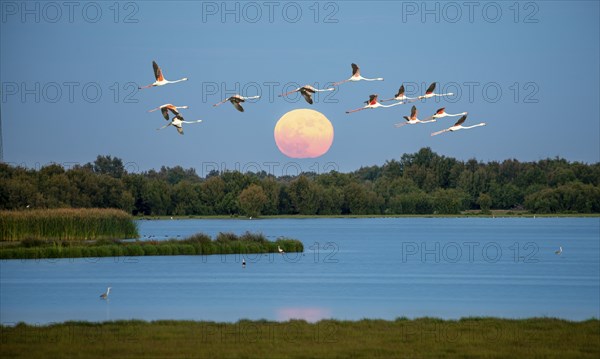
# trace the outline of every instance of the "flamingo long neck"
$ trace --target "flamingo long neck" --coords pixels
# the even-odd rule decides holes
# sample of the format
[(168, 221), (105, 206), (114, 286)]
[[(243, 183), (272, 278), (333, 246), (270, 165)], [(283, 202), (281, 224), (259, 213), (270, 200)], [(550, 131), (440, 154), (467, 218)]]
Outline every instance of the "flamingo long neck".
[(111, 288), (109, 287), (107, 290), (106, 296), (107, 294), (107, 297), (109, 293)]
[(342, 84), (346, 82), (352, 81), (353, 77), (351, 77), (351, 78), (337, 82), (333, 83), (332, 86), (336, 86)]
[(293, 93), (300, 91), (300, 88), (297, 88), (297, 89), (290, 91), (281, 95), (282, 96), (286, 96)]
[(189, 80), (187, 78), (183, 78), (178, 80), (172, 81), (167, 81), (167, 83), (176, 83), (184, 81), (185, 81)]
[(469, 126), (463, 127), (465, 126), (460, 126), (460, 128), (464, 129), (468, 129), (476, 127), (485, 126), (485, 124), (483, 123), (479, 123), (481, 124), (471, 125), (473, 126)]
[(392, 107), (403, 104), (402, 102), (398, 102), (390, 105), (380, 105), (383, 107)]
[(445, 115), (447, 116), (454, 117), (466, 115), (468, 113), (462, 112), (464, 113), (454, 114), (450, 114), (446, 113)]
[(361, 79), (367, 81), (383, 81), (383, 78), (365, 78), (361, 76)]

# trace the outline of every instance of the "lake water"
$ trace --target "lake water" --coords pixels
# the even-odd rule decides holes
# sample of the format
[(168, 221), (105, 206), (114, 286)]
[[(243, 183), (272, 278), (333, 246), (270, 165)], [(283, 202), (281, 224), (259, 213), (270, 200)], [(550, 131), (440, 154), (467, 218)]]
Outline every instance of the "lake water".
[[(270, 240), (284, 235), (301, 240), (306, 248), (304, 254), (246, 255), (247, 268), (242, 268), (240, 255), (96, 258), (48, 260), (0, 260), (0, 321), (5, 324), (17, 322), (44, 323), (77, 320), (99, 321), (123, 319), (171, 319), (235, 321), (241, 318), (279, 320), (301, 318), (311, 321), (327, 318), (344, 319), (414, 317), (458, 318), (468, 316), (493, 316), (513, 318), (544, 316), (581, 320), (600, 316), (600, 218), (367, 218), (359, 219), (178, 220), (139, 221), (140, 235), (153, 238), (182, 237), (198, 232), (214, 235), (221, 231), (241, 232), (263, 232)], [(98, 297), (109, 286), (113, 287), (108, 302)], [(560, 245), (564, 248), (561, 255), (554, 254)]]

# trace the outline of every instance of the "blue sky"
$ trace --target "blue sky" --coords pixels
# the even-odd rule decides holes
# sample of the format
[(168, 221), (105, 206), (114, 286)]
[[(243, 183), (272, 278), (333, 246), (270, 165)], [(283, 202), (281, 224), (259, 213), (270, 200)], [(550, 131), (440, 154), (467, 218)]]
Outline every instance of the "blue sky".
[[(34, 167), (53, 162), (68, 164), (92, 162), (98, 154), (121, 157), (133, 172), (176, 165), (195, 168), (201, 176), (211, 169), (263, 169), (276, 174), (335, 169), (345, 172), (393, 159), (427, 146), (440, 154), (463, 159), (475, 158), (485, 161), (513, 158), (528, 162), (558, 155), (572, 161), (600, 162), (600, 24), (600, 10), (598, 1), (506, 2), (460, 2), (227, 2), (120, 2), (117, 11), (113, 2), (75, 2), (71, 10), (60, 2), (2, 2), (0, 24), (0, 66), (4, 161)], [(330, 152), (317, 159), (293, 160), (280, 153), (273, 138), (274, 125), (285, 112), (299, 108), (310, 108), (322, 112), (332, 123), (336, 134)], [(431, 125), (392, 127), (410, 112), (410, 105), (345, 114), (345, 110), (360, 107), (372, 92), (390, 98), (403, 82), (419, 93), (435, 80), (441, 90), (456, 92), (458, 96), (417, 103), (421, 119), (443, 106), (449, 113), (470, 112), (466, 125), (485, 121), (489, 126), (430, 138), (430, 133), (453, 125), (455, 118), (442, 119)], [(320, 85), (349, 78), (351, 62), (359, 64), (364, 77), (385, 77), (385, 82), (345, 83), (332, 95), (318, 97), (311, 107), (300, 96), (286, 100), (269, 94), (291, 89), (294, 83)], [(185, 126), (185, 136), (179, 136), (174, 129), (155, 130), (166, 123), (159, 114), (145, 112), (164, 103), (191, 106), (183, 114), (187, 120), (203, 119), (203, 124)], [(139, 91), (133, 86), (153, 83), (151, 60), (156, 60), (169, 80), (190, 77), (187, 82)], [(229, 104), (215, 108), (211, 105), (241, 90), (243, 95), (263, 95), (261, 99), (245, 106), (247, 112), (239, 113)]]

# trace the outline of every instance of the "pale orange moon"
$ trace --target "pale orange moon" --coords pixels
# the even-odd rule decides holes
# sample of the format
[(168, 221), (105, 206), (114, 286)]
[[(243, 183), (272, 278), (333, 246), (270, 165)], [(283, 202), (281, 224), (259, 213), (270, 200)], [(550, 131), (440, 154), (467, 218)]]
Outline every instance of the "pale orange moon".
[(293, 158), (315, 158), (321, 156), (327, 152), (332, 145), (334, 134), (334, 130), (330, 121), (321, 113), (317, 111), (309, 109), (297, 109), (286, 113), (278, 121), (274, 129), (274, 136), (276, 144), (280, 151), (287, 156)]

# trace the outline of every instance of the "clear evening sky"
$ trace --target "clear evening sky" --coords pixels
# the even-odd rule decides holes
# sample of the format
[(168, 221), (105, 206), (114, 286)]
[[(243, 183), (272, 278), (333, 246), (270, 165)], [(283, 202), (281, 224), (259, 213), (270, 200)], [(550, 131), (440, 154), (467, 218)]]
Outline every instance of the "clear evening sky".
[[(460, 159), (533, 161), (554, 156), (591, 163), (600, 161), (600, 107), (600, 12), (599, 1), (473, 2), (358, 2), (325, 1), (321, 2), (173, 2), (151, 1), (114, 2), (43, 2), (1, 1), (0, 41), (1, 108), (4, 161), (33, 167), (53, 162), (68, 164), (92, 162), (98, 154), (117, 156), (130, 163), (131, 171), (178, 165), (195, 168), (200, 176), (217, 165), (221, 169), (262, 169), (281, 176), (284, 166), (288, 172), (337, 169), (345, 172), (395, 159), (429, 145), (438, 154)], [(330, 151), (318, 159), (289, 159), (278, 151), (273, 138), (274, 125), (284, 113), (297, 108), (310, 108), (322, 112), (332, 123), (336, 134)], [(465, 126), (485, 121), (489, 126), (431, 137), (429, 133), (451, 126), (457, 118), (440, 119), (437, 123), (396, 128), (392, 126), (410, 113), (410, 105), (345, 114), (345, 110), (361, 107), (370, 94), (377, 93), (382, 98), (392, 97), (404, 82), (409, 96), (419, 95), (432, 82), (438, 82), (437, 92), (455, 92), (458, 96), (416, 103), (421, 119), (443, 106), (448, 113), (470, 112)], [(352, 61), (358, 64), (364, 77), (384, 77), (386, 81), (345, 83), (335, 93), (318, 96), (311, 107), (299, 95), (286, 100), (276, 95), (299, 85), (323, 86), (350, 77)], [(204, 123), (184, 126), (185, 136), (179, 136), (173, 128), (155, 131), (166, 123), (159, 113), (146, 111), (166, 103), (191, 106), (182, 113), (187, 120), (202, 119)], [(168, 80), (190, 77), (186, 82), (138, 91), (135, 86), (153, 83), (152, 60), (157, 61)], [(256, 103), (245, 103), (245, 113), (239, 113), (228, 103), (216, 108), (211, 105), (237, 92), (248, 96), (263, 95)]]

